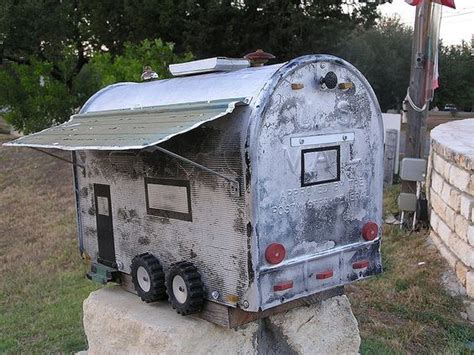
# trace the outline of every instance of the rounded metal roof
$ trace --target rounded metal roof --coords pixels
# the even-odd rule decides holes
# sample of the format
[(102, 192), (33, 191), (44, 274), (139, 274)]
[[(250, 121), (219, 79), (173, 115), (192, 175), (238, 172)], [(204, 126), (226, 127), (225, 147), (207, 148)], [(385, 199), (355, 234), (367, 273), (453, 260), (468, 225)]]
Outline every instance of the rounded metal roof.
[(80, 113), (114, 110), (143, 108), (147, 107), (229, 99), (240, 97), (250, 98), (256, 96), (275, 72), (285, 64), (283, 63), (269, 66), (247, 68), (231, 72), (218, 72), (139, 83), (120, 83), (108, 86), (93, 95), (83, 106)]

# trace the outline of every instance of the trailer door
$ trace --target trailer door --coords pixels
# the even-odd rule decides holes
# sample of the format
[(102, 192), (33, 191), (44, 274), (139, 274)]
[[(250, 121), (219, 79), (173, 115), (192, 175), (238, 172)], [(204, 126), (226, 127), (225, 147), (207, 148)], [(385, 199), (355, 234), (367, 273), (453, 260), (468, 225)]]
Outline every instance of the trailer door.
[(110, 186), (102, 184), (94, 184), (94, 189), (96, 212), (96, 217), (97, 229), (99, 262), (105, 265), (113, 267), (116, 261), (115, 256), (113, 229), (112, 214), (110, 192)]

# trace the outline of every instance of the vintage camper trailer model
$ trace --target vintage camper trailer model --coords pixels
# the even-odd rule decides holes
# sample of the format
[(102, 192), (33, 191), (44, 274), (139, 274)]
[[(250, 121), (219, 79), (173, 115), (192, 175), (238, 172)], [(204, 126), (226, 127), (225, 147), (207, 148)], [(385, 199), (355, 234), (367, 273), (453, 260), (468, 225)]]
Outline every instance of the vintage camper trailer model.
[(179, 314), (199, 313), (208, 304), (256, 314), (381, 272), (380, 243), (382, 215), (383, 141), (381, 112), (374, 93), (365, 78), (349, 63), (329, 55), (309, 55), (278, 65), (250, 66), (248, 61), (220, 58), (171, 66), (175, 78), (141, 83), (122, 83), (106, 87), (90, 98), (79, 113), (66, 123), (6, 144), (10, 146), (67, 150), (72, 152), (77, 209), (79, 251), (93, 260), (89, 278), (103, 282), (129, 280), (142, 300), (149, 302), (168, 299)]

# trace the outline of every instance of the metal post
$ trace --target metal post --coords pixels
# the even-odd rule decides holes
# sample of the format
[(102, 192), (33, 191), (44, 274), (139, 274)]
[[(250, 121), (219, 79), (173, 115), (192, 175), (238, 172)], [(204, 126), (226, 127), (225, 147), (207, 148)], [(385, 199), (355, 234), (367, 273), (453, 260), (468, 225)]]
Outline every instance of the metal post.
[[(430, 1), (423, 1), (416, 9), (416, 14), (414, 30), (414, 35), (412, 47), (412, 54), (410, 78), (410, 84), (408, 93), (414, 105), (409, 103), (407, 106), (407, 121), (405, 151), (405, 157), (418, 158), (422, 158), (424, 154), (424, 149), (426, 133), (426, 121), (429, 105), (426, 101), (425, 93), (427, 84), (425, 78), (426, 78), (427, 64), (426, 57), (429, 41), (428, 35), (432, 2)], [(402, 181), (402, 192), (412, 193), (416, 192), (416, 182)]]

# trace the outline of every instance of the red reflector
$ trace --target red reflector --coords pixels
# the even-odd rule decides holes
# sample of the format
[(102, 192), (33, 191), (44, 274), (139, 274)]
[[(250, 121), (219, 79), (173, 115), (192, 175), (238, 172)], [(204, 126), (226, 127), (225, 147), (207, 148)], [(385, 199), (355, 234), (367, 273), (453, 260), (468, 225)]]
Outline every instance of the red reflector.
[(369, 241), (373, 240), (377, 237), (378, 233), (378, 226), (376, 223), (372, 222), (369, 222), (365, 224), (362, 229), (362, 235), (365, 240)]
[(327, 279), (332, 277), (333, 275), (333, 271), (331, 270), (326, 270), (328, 271), (321, 272), (316, 274), (316, 279), (320, 279), (319, 280), (323, 279)]
[(281, 291), (285, 290), (290, 289), (293, 287), (293, 281), (286, 281), (288, 282), (281, 283), (273, 286), (273, 290), (276, 291)]
[(353, 269), (361, 269), (365, 268), (369, 266), (369, 261), (367, 260), (362, 260), (360, 261), (354, 262), (352, 265)]
[(281, 262), (285, 258), (286, 252), (286, 251), (283, 245), (278, 243), (271, 243), (267, 248), (265, 252), (265, 257), (268, 263), (273, 264), (277, 264)]

